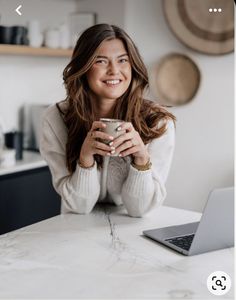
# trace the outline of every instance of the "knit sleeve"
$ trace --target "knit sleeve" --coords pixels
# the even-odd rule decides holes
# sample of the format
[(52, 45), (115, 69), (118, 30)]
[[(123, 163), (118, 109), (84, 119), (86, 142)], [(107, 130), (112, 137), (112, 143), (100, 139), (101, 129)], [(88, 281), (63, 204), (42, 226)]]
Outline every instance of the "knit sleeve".
[(154, 140), (147, 146), (152, 164), (152, 169), (145, 171), (138, 171), (131, 164), (128, 176), (122, 187), (122, 200), (130, 216), (136, 217), (140, 217), (157, 205), (161, 205), (166, 197), (165, 183), (168, 175), (173, 155), (175, 140), (175, 129), (173, 121), (169, 121), (167, 124), (167, 130), (161, 137)]
[[(67, 211), (84, 214), (89, 213), (93, 208), (98, 199), (100, 191), (100, 185), (97, 172), (97, 167), (96, 162), (93, 167), (88, 169), (82, 168), (77, 164), (75, 172), (71, 175), (69, 173), (66, 166), (65, 143), (61, 142), (61, 137), (46, 119), (42, 119), (42, 126), (40, 144), (40, 153), (47, 163), (51, 172), (53, 185), (56, 191), (61, 197), (63, 204)], [(60, 129), (60, 134), (64, 134), (63, 133)]]

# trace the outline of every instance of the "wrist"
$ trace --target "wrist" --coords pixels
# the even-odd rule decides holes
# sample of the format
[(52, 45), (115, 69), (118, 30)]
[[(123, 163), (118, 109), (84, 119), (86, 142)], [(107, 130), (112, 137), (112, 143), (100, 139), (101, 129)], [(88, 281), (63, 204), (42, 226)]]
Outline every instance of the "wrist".
[(95, 161), (93, 156), (86, 156), (80, 155), (78, 162), (79, 165), (84, 168), (90, 168), (94, 166)]
[(133, 162), (135, 165), (142, 165), (140, 166), (145, 165), (150, 161), (150, 156), (148, 155), (144, 156), (146, 157), (134, 157)]
[(146, 171), (151, 169), (152, 165), (151, 161), (149, 160), (151, 159), (149, 159), (146, 164), (141, 165), (139, 164), (135, 164), (133, 161), (131, 164), (133, 167), (139, 171)]
[(139, 171), (146, 171), (151, 169), (152, 165), (151, 160), (150, 162), (150, 157), (148, 154), (147, 158), (139, 159), (138, 161), (138, 157), (135, 161), (135, 158), (131, 164), (133, 167)]

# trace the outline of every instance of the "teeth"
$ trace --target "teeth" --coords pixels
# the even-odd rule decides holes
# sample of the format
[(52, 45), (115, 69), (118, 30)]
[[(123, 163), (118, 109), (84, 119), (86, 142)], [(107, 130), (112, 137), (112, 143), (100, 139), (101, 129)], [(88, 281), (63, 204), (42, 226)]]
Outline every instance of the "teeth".
[(119, 80), (106, 80), (108, 81), (104, 81), (108, 84), (114, 84), (114, 85), (119, 83), (121, 81)]

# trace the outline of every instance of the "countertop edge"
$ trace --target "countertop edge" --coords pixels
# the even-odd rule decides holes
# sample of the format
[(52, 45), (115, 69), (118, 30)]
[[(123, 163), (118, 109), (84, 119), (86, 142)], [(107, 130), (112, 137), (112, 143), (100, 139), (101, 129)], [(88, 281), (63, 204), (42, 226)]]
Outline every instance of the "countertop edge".
[(45, 160), (41, 157), (40, 153), (31, 151), (24, 151), (23, 160), (17, 161), (16, 161), (15, 165), (7, 167), (0, 167), (0, 176), (2, 176), (17, 173), (23, 171), (31, 170), (34, 169), (47, 166), (47, 164)]

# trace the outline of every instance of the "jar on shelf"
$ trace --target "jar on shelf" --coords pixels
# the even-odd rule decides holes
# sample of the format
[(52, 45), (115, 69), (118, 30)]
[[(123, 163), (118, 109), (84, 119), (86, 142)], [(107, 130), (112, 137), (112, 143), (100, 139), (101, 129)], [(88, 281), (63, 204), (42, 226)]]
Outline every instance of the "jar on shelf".
[(46, 29), (45, 36), (45, 46), (49, 48), (53, 48), (55, 49), (60, 47), (60, 33), (58, 29), (48, 29), (47, 31)]

